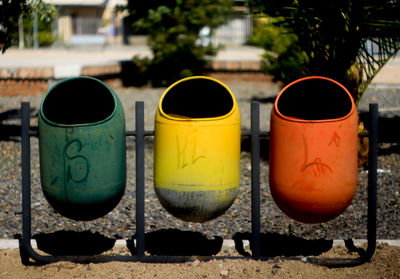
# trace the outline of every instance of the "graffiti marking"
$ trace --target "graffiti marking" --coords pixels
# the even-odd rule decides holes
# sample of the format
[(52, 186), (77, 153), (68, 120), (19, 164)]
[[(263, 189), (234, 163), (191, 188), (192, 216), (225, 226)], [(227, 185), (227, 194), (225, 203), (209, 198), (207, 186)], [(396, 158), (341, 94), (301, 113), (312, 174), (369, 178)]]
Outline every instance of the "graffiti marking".
[(331, 136), (330, 140), (331, 138), (331, 140), (328, 145), (332, 145), (330, 144), (334, 143), (336, 147), (340, 147), (340, 145), (341, 137), (336, 133), (338, 132), (333, 132), (335, 133)]
[[(177, 144), (177, 169), (183, 169), (190, 164), (193, 165), (199, 160), (206, 157), (203, 155), (199, 155), (198, 156), (196, 147), (197, 149), (196, 136), (191, 142), (188, 137), (189, 136), (184, 136), (183, 143), (181, 139), (180, 141), (180, 136), (178, 135), (176, 136)], [(187, 156), (189, 151), (191, 151), (191, 155)]]
[(325, 175), (327, 170), (332, 173), (332, 168), (331, 170), (330, 166), (325, 163), (323, 163), (321, 158), (320, 157), (316, 157), (312, 162), (308, 161), (308, 148), (306, 140), (304, 136), (303, 134), (303, 140), (305, 156), (304, 157), (305, 159), (303, 165), (301, 169), (301, 173), (308, 169), (310, 169), (314, 177)]
[(65, 168), (66, 182), (70, 182), (71, 181), (76, 183), (80, 183), (84, 182), (87, 178), (89, 174), (89, 163), (87, 158), (82, 155), (76, 155), (81, 152), (82, 144), (80, 140), (76, 139), (66, 144), (64, 151), (64, 164)]

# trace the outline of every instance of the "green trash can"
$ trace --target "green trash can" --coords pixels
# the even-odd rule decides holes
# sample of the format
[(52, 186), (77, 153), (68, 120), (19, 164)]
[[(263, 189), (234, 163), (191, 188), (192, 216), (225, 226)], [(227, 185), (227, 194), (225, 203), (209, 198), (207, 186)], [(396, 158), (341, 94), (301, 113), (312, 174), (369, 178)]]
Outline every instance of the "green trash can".
[(103, 216), (112, 210), (120, 201), (124, 193), (126, 185), (126, 150), (124, 110), (116, 94), (104, 83), (96, 79), (88, 77), (75, 77), (60, 82), (50, 89), (42, 101), (39, 114), (39, 141), (41, 181), (43, 193), (52, 207), (63, 216), (76, 220), (92, 220)]

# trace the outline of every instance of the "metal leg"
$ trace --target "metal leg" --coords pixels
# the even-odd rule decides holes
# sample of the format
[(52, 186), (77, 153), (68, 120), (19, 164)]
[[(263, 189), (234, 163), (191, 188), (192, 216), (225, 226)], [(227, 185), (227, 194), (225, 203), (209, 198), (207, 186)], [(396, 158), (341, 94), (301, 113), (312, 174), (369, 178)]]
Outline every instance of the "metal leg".
[(253, 257), (257, 259), (261, 257), (260, 222), (260, 132), (259, 123), (260, 107), (259, 103), (253, 102), (251, 104), (251, 190), (252, 212), (252, 230), (253, 246), (252, 253)]
[(378, 108), (378, 104), (370, 104), (369, 108), (370, 116), (369, 146), (369, 159), (368, 163), (369, 167), (368, 178), (368, 225), (367, 223), (368, 231), (367, 237), (368, 241), (368, 246), (364, 258), (365, 261), (367, 261), (371, 258), (375, 251), (376, 245), (376, 233), (377, 203), (377, 160), (378, 154), (377, 150), (378, 140), (378, 119), (379, 115)]
[[(21, 104), (21, 148), (22, 170), (22, 206), (23, 210), (21, 252), (23, 263), (28, 264), (30, 258), (39, 263), (49, 263), (63, 260), (77, 262), (86, 262), (95, 260), (89, 257), (64, 257), (42, 256), (35, 252), (30, 243), (31, 235), (31, 182), (30, 177), (31, 173), (30, 164), (30, 120), (29, 103), (25, 102)], [(368, 198), (368, 236), (368, 246), (366, 250), (359, 248), (362, 252), (360, 257), (355, 259), (299, 258), (303, 261), (331, 267), (347, 267), (359, 265), (369, 260), (373, 256), (376, 246), (376, 221), (377, 199), (377, 180), (378, 104), (370, 104), (370, 111), (371, 122), (369, 136), (369, 155)], [(144, 102), (136, 102), (136, 131), (127, 135), (136, 135), (136, 225), (137, 257), (113, 257), (95, 258), (100, 262), (113, 260), (128, 261), (170, 262), (187, 261), (188, 257), (145, 257), (145, 227), (144, 212), (145, 208), (144, 201), (145, 172), (144, 157), (144, 138), (146, 134), (144, 130)], [(252, 169), (252, 222), (253, 258), (261, 259), (260, 217), (260, 141), (259, 118), (259, 103), (251, 103), (251, 109)]]
[(22, 220), (22, 232), (23, 230), (21, 248), (25, 252), (21, 253), (25, 256), (22, 259), (24, 264), (28, 264), (30, 258), (34, 259), (37, 263), (46, 262), (52, 262), (57, 261), (51, 257), (42, 256), (36, 253), (33, 249), (30, 242), (31, 238), (31, 184), (30, 149), (30, 102), (21, 102), (21, 150), (22, 172)]
[[(117, 256), (115, 257), (101, 257), (93, 258), (84, 256), (80, 257), (64, 257), (44, 256), (37, 253), (33, 248), (30, 241), (32, 236), (31, 229), (31, 187), (30, 146), (30, 105), (28, 101), (21, 104), (21, 150), (22, 172), (22, 237), (20, 251), (23, 264), (30, 264), (29, 260), (33, 259), (36, 264), (42, 264), (60, 261), (83, 262), (89, 262), (93, 260), (97, 260), (98, 262), (114, 260), (125, 261), (137, 261), (136, 257)], [(137, 202), (136, 207), (137, 217), (137, 249), (138, 258), (144, 255), (144, 108), (143, 101), (137, 104), (136, 112), (137, 116), (136, 132), (137, 144), (136, 150), (137, 154), (136, 162), (137, 164)]]
[(346, 246), (352, 246), (352, 249), (360, 252), (360, 257), (355, 259), (322, 259), (310, 258), (306, 261), (329, 267), (350, 267), (360, 265), (370, 260), (374, 253), (376, 248), (376, 241), (377, 197), (377, 159), (378, 155), (377, 151), (378, 137), (378, 104), (370, 104), (369, 108), (370, 118), (369, 145), (369, 156), (368, 187), (368, 202), (367, 237), (368, 245), (366, 250), (354, 247), (351, 239), (346, 242)]
[(145, 208), (144, 203), (145, 170), (144, 163), (144, 149), (145, 145), (144, 138), (144, 102), (136, 102), (136, 241), (137, 245), (136, 249), (137, 255), (140, 258), (144, 257), (145, 247), (144, 231), (145, 223), (144, 216), (145, 218), (144, 212)]
[[(29, 133), (30, 119), (29, 110), (30, 104), (24, 101), (21, 105), (21, 151), (22, 173), (22, 202), (23, 218), (22, 229), (23, 233), (22, 236), (22, 242), (23, 248), (29, 256), (29, 251), (31, 235), (31, 196), (30, 187), (31, 189), (30, 180), (30, 140)], [(30, 259), (22, 259), (25, 261)]]

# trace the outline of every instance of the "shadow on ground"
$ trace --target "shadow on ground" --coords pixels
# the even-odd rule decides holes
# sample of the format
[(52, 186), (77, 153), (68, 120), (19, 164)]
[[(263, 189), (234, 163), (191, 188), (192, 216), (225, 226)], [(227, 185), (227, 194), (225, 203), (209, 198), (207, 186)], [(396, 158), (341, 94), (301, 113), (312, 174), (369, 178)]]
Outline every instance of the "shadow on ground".
[(65, 230), (46, 234), (42, 233), (34, 235), (32, 238), (36, 240), (38, 249), (54, 256), (88, 256), (97, 255), (113, 248), (116, 241), (115, 239), (108, 238), (98, 233), (93, 233), (89, 231), (78, 232), (70, 231), (63, 231)]
[[(199, 232), (183, 231), (176, 229), (164, 229), (145, 234), (145, 249), (147, 253), (153, 256), (213, 256), (218, 254), (222, 250), (223, 239), (218, 236), (211, 239)], [(33, 236), (37, 243), (38, 249), (51, 255), (56, 256), (91, 256), (98, 255), (114, 247), (116, 240), (104, 236), (98, 233), (93, 233), (89, 231), (77, 232), (65, 230), (47, 234), (43, 233)], [(309, 240), (294, 236), (283, 235), (276, 233), (263, 233), (261, 236), (261, 256), (266, 257), (287, 256), (285, 257), (298, 256), (316, 256), (330, 250), (333, 244), (333, 240), (317, 239), (313, 239)], [(246, 257), (252, 255), (244, 248), (244, 240), (250, 241), (250, 250), (253, 250), (252, 233), (236, 233), (233, 238), (237, 252)], [(132, 255), (136, 255), (136, 248), (133, 240), (129, 240), (126, 244)]]
[[(154, 256), (210, 256), (218, 254), (221, 250), (223, 242), (223, 238), (218, 236), (213, 239), (208, 239), (206, 236), (199, 232), (183, 231), (176, 229), (164, 229), (145, 234), (145, 251)], [(132, 254), (136, 255), (136, 250), (133, 245), (129, 247)]]
[[(261, 253), (261, 257), (271, 257), (284, 256), (288, 257), (297, 256), (317, 256), (331, 249), (333, 245), (333, 240), (317, 239), (313, 239), (309, 240), (294, 236), (278, 234), (279, 233), (264, 233), (260, 235)], [(243, 240), (248, 240), (250, 243), (250, 250), (253, 250), (254, 242), (253, 242), (251, 233), (236, 233), (233, 238), (236, 250), (243, 256), (252, 256), (245, 249)]]

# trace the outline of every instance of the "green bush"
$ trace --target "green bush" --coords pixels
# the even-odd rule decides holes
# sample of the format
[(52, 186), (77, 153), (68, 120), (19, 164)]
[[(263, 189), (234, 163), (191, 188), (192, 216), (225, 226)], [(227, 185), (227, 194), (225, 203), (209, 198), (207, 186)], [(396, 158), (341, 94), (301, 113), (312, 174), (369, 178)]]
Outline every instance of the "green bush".
[(129, 7), (135, 20), (134, 26), (138, 32), (148, 31), (149, 40), (148, 40), (153, 56), (150, 64), (147, 69), (148, 76), (150, 77), (155, 85), (166, 85), (179, 79), (189, 76), (203, 73), (209, 62), (209, 58), (217, 53), (219, 48), (210, 44), (206, 46), (199, 44), (198, 39), (198, 35), (201, 29), (206, 26), (213, 28), (226, 22), (230, 16), (232, 3), (231, 0), (170, 0), (162, 1), (161, 5), (155, 0), (147, 1), (134, 1), (130, 3)]
[(0, 2), (0, 51), (4, 53), (5, 51), (11, 44), (13, 36), (12, 35), (13, 33), (18, 32), (18, 26), (14, 23), (18, 21), (18, 16), (22, 13), (27, 10), (26, 1), (18, 1), (4, 0)]
[(250, 39), (250, 43), (266, 50), (262, 56), (261, 69), (265, 72), (273, 76), (274, 81), (279, 81), (286, 84), (294, 80), (299, 77), (306, 75), (305, 68), (307, 61), (307, 55), (300, 48), (297, 44), (297, 36), (282, 26), (276, 26), (275, 23), (283, 19), (279, 17), (273, 18), (264, 15), (256, 17), (252, 36)]
[(283, 27), (277, 26), (273, 24), (283, 18), (276, 18), (268, 17), (265, 15), (260, 15), (255, 18), (254, 23), (253, 33), (250, 39), (250, 43), (257, 46), (261, 47), (274, 53), (280, 54), (285, 52), (289, 46), (293, 44), (297, 39), (296, 35), (288, 32), (288, 30)]
[(38, 38), (39, 46), (50, 46), (54, 43), (55, 39), (54, 35), (51, 32), (51, 30), (45, 30), (43, 31), (39, 31), (38, 34)]
[[(38, 40), (39, 46), (48, 46), (52, 44), (55, 39), (52, 33), (52, 23), (56, 16), (56, 10), (54, 6), (43, 2), (42, 0), (34, 0), (36, 1), (31, 1), (26, 4), (25, 1), (21, 1), (21, 4), (19, 10), (14, 9), (14, 14), (8, 17), (3, 19), (8, 27), (8, 31), (6, 35), (8, 46), (17, 46), (19, 42), (19, 34), (18, 19), (21, 15), (23, 19), (24, 42), (26, 47), (33, 47), (33, 11), (37, 11), (38, 21)], [(9, 6), (8, 9), (12, 9)]]
[[(270, 17), (274, 18), (272, 32), (265, 30), (262, 36), (270, 37), (273, 39), (265, 39), (257, 41), (265, 42), (263, 46), (267, 52), (272, 52), (275, 56), (266, 55), (266, 70), (284, 83), (301, 77), (305, 75), (323, 75), (334, 79), (346, 86), (352, 94), (356, 102), (360, 99), (367, 86), (387, 61), (397, 53), (400, 48), (400, 2), (396, 0), (361, 0), (345, 1), (329, 0), (325, 1), (303, 0), (285, 0), (279, 1), (251, 0), (252, 8), (257, 13), (265, 13)], [(282, 38), (276, 38), (276, 31), (280, 35), (285, 34), (291, 34), (294, 40), (287, 42)], [(371, 41), (375, 47), (375, 51), (371, 51)]]

